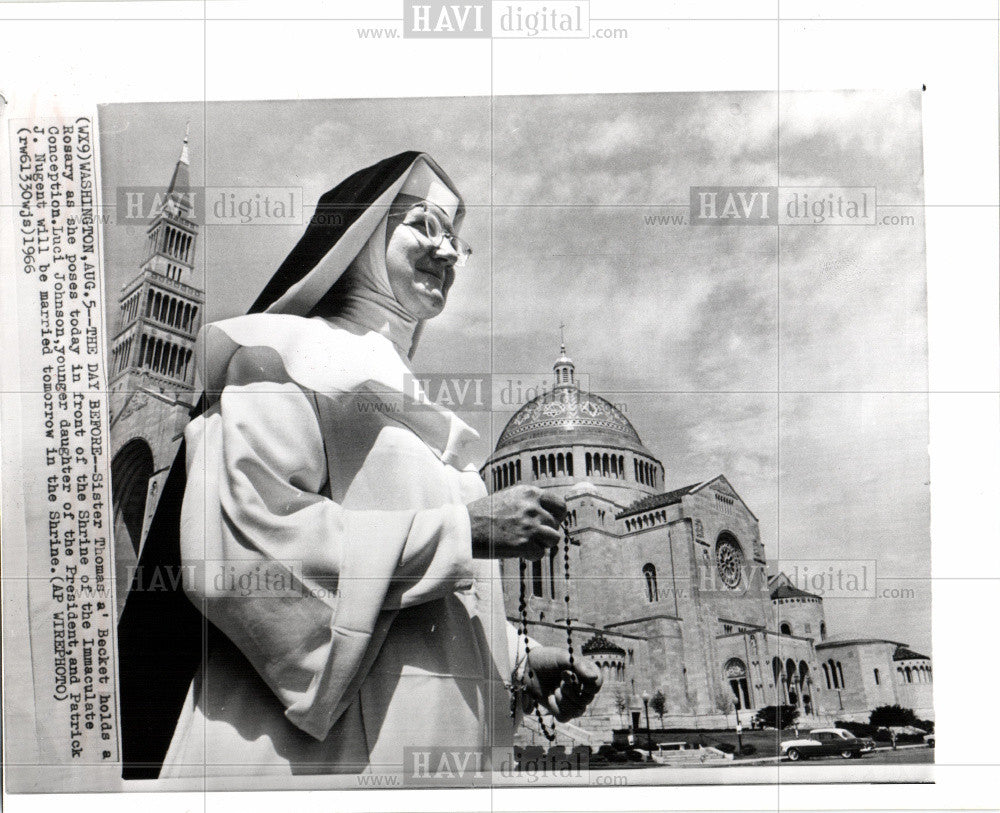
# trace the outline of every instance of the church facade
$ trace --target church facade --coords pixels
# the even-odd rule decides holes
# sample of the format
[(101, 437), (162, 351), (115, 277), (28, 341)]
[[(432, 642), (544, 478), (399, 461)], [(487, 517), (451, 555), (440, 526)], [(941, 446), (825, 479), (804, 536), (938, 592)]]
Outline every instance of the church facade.
[[(932, 717), (930, 661), (897, 642), (862, 638), (834, 639), (828, 633), (822, 597), (797, 588), (785, 574), (768, 572), (758, 519), (723, 474), (673, 490), (665, 488), (666, 468), (643, 443), (623, 413), (608, 401), (577, 387), (574, 364), (563, 349), (554, 366), (554, 387), (521, 407), (509, 420), (481, 473), (491, 494), (521, 483), (553, 490), (567, 501), (570, 581), (567, 586), (562, 550), (527, 566), (522, 577), (518, 561), (503, 562), (505, 601), (509, 620), (519, 627), (526, 619), (529, 635), (544, 645), (566, 647), (567, 606), (576, 653), (600, 667), (605, 684), (594, 705), (573, 725), (606, 739), (612, 728), (646, 726), (645, 714), (667, 727), (713, 728), (749, 722), (755, 710), (770, 705), (796, 705), (803, 724), (826, 724), (838, 719), (866, 720), (871, 708), (895, 702), (915, 709), (920, 717)], [(662, 717), (648, 705), (659, 692), (665, 699)]]

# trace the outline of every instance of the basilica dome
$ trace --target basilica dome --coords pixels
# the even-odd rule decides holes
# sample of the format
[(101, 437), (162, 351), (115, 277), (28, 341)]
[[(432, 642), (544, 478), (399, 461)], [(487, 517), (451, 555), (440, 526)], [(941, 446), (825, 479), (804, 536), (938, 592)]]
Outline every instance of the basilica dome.
[(491, 493), (524, 482), (536, 483), (543, 487), (560, 489), (568, 495), (584, 488), (624, 506), (663, 488), (663, 466), (643, 444), (637, 432), (624, 413), (627, 408), (580, 388), (575, 378), (575, 369), (563, 346), (554, 366), (554, 385), (519, 408), (508, 421), (481, 473)]
[(559, 385), (525, 404), (510, 419), (499, 437), (496, 447), (497, 453), (536, 445), (539, 440), (561, 444), (597, 444), (638, 451), (645, 451), (639, 435), (623, 413), (614, 405), (602, 397), (579, 390), (573, 382)]

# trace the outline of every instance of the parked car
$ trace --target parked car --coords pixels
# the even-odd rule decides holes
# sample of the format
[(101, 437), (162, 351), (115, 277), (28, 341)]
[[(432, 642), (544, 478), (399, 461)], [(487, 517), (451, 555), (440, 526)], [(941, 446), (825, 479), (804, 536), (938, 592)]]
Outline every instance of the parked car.
[(605, 744), (600, 746), (593, 756), (591, 761), (601, 762), (605, 761), (615, 763), (628, 762), (628, 755), (623, 751), (619, 750), (610, 744)]
[(670, 742), (668, 743), (660, 743), (650, 756), (651, 760), (660, 764), (673, 765), (677, 764), (704, 763), (709, 761), (732, 760), (734, 754), (725, 752), (716, 747), (706, 746), (692, 742)]
[(935, 733), (929, 733), (924, 735), (924, 742), (931, 748), (935, 747)]
[(794, 762), (804, 758), (820, 756), (839, 755), (843, 758), (860, 758), (863, 754), (874, 751), (875, 746), (873, 741), (867, 738), (858, 738), (845, 729), (830, 728), (826, 729), (816, 729), (800, 737), (781, 743), (781, 755)]

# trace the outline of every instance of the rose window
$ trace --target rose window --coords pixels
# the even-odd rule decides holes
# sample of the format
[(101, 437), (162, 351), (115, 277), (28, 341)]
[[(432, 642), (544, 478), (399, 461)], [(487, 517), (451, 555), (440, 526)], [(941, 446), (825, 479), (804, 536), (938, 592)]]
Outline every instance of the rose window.
[(717, 569), (722, 582), (728, 587), (733, 589), (739, 586), (742, 580), (743, 561), (743, 554), (738, 544), (729, 540), (722, 540), (717, 547)]

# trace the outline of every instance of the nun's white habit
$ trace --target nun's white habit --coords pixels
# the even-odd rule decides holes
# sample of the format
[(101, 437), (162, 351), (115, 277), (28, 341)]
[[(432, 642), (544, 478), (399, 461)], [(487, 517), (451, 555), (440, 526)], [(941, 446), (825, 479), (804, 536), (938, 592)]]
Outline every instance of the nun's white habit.
[[(315, 266), (259, 313), (208, 325), (199, 339), (198, 355), (209, 408), (186, 428), (187, 482), (181, 518), (181, 559), (189, 567), (183, 589), (226, 639), (213, 643), (191, 685), (160, 775), (170, 777), (400, 771), (404, 746), (509, 747), (513, 728), (508, 685), (518, 660), (518, 636), (505, 619), (497, 561), (472, 559), (467, 503), (487, 494), (467, 451), (476, 433), (453, 413), (414, 398), (407, 356), (420, 325), (394, 300), (384, 269), (386, 213), (399, 193), (430, 200), (460, 218), (462, 201), (443, 172), (427, 156), (419, 156), (347, 230)], [(306, 316), (337, 280), (342, 306), (335, 317)]]

